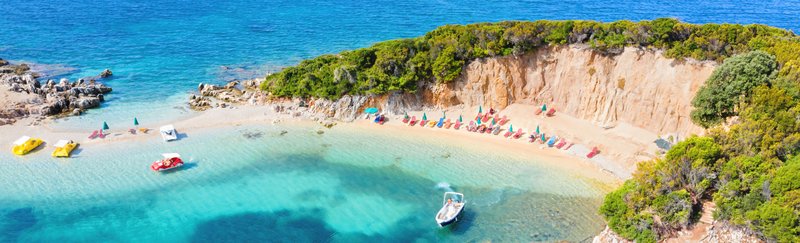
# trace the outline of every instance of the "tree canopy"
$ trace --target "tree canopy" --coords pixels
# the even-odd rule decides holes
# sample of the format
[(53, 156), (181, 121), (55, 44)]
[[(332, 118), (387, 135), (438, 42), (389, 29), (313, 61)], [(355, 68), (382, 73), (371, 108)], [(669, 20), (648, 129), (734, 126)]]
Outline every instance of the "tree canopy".
[(663, 18), (650, 21), (631, 22), (625, 20), (607, 23), (592, 21), (514, 21), (442, 26), (420, 37), (379, 42), (370, 47), (312, 58), (268, 76), (262, 84), (262, 89), (280, 97), (318, 97), (335, 99), (347, 94), (383, 94), (394, 91), (415, 92), (420, 84), (450, 82), (459, 77), (464, 67), (471, 61), (479, 58), (525, 54), (543, 46), (569, 44), (584, 44), (602, 53), (610, 55), (621, 53), (625, 46), (662, 49), (667, 57), (720, 61), (730, 56), (755, 50), (763, 50), (777, 57), (777, 61), (793, 68), (780, 69), (788, 74), (800, 76), (800, 61), (797, 53), (788, 50), (799, 50), (795, 35), (788, 31), (761, 25), (710, 24), (697, 25), (680, 22), (674, 19)]

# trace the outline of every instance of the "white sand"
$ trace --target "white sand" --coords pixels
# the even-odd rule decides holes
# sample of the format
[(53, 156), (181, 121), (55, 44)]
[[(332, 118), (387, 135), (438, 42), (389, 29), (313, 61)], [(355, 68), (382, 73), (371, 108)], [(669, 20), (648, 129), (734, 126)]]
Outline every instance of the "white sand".
[[(467, 132), (464, 125), (460, 130), (414, 126), (410, 127), (401, 122), (402, 116), (390, 118), (389, 122), (381, 126), (373, 124), (371, 120), (359, 119), (352, 123), (338, 122), (337, 128), (348, 129), (374, 129), (378, 132), (397, 133), (425, 136), (436, 135), (449, 144), (459, 146), (492, 146), (501, 151), (506, 150), (531, 156), (535, 161), (569, 169), (579, 175), (610, 185), (620, 183), (619, 178), (628, 178), (635, 165), (633, 160), (619, 162), (618, 158), (633, 154), (646, 147), (647, 136), (656, 136), (630, 127), (620, 127), (606, 130), (590, 123), (561, 114), (548, 118), (534, 116), (532, 111), (534, 107), (522, 105), (512, 105), (500, 113), (511, 118), (509, 124), (514, 124), (514, 129), (524, 129), (527, 133), (519, 139), (505, 138), (501, 135), (491, 135)], [(39, 126), (26, 126), (24, 122), (19, 122), (15, 125), (0, 126), (0, 144), (7, 144), (9, 148), (14, 140), (23, 135), (41, 138), (51, 143), (61, 139), (77, 140), (84, 149), (101, 148), (105, 146), (125, 146), (129, 143), (146, 139), (161, 139), (157, 128), (168, 123), (143, 126), (152, 129), (149, 133), (132, 135), (127, 132), (128, 128), (111, 130), (105, 139), (88, 140), (89, 131), (69, 131), (52, 129), (47, 123)], [(184, 120), (172, 121), (179, 133), (192, 133), (192, 131), (245, 124), (270, 124), (274, 122), (298, 122), (299, 118), (277, 113), (267, 106), (240, 106), (233, 109), (214, 109), (203, 112)], [(538, 143), (528, 143), (527, 132), (535, 129), (536, 124), (540, 124), (541, 132), (567, 137), (570, 142), (577, 142), (570, 150), (563, 150), (548, 148)], [(464, 120), (468, 122), (476, 116), (477, 107), (462, 110), (447, 110), (447, 116), (455, 121), (459, 114), (464, 114)], [(585, 158), (590, 146), (598, 146), (602, 152), (593, 159)], [(441, 115), (441, 111), (427, 111), (429, 119), (438, 119)], [(421, 117), (422, 111), (408, 113)], [(48, 152), (52, 144), (46, 144)], [(620, 135), (629, 133), (637, 135)], [(307, 123), (312, 121), (304, 119)]]

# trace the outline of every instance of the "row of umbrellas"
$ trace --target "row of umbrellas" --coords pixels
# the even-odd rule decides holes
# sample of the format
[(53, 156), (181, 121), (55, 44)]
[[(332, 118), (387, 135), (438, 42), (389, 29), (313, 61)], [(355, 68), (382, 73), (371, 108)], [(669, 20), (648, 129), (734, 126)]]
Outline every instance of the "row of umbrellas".
[[(103, 123), (102, 130), (109, 130), (110, 128), (107, 123), (107, 122), (104, 121)], [(138, 119), (135, 117), (133, 122), (134, 126), (138, 126), (139, 124)]]
[[(365, 113), (371, 114), (375, 114), (379, 111), (378, 108), (374, 107), (370, 107), (365, 109)], [(548, 111), (545, 103), (541, 108), (542, 112)], [(536, 130), (536, 134), (540, 133), (540, 128), (537, 124)], [(422, 118), (423, 120), (427, 120), (427, 116), (424, 112)], [(492, 118), (492, 125), (493, 125), (497, 124), (495, 118)], [(509, 131), (513, 132), (513, 125), (512, 123), (509, 127)], [(479, 106), (478, 114), (479, 113), (483, 113), (482, 110), (482, 106)], [(463, 122), (462, 116), (460, 114), (458, 120), (459, 122)], [(442, 118), (446, 118), (446, 114), (443, 110), (443, 113)], [(479, 119), (478, 118), (477, 123), (479, 125), (481, 124), (481, 120)], [(138, 125), (138, 121), (137, 123), (135, 119), (135, 125)], [(107, 129), (105, 124), (104, 122), (104, 129)], [(408, 116), (407, 112), (405, 115)]]

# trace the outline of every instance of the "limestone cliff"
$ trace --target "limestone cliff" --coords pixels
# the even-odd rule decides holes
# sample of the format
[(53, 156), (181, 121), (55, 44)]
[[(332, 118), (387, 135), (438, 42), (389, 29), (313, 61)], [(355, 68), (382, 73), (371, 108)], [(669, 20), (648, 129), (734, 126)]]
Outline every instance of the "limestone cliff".
[(442, 106), (464, 104), (469, 106), (484, 105), (502, 109), (512, 103), (539, 104), (545, 103), (561, 112), (595, 122), (600, 126), (609, 127), (622, 121), (660, 134), (676, 132), (683, 135), (702, 133), (702, 129), (690, 122), (691, 100), (695, 93), (713, 71), (716, 64), (709, 62), (683, 61), (667, 58), (657, 51), (627, 48), (619, 55), (607, 56), (588, 48), (577, 46), (557, 46), (544, 48), (525, 55), (482, 59), (471, 62), (457, 80), (446, 85), (435, 85), (428, 88), (429, 92), (423, 96), (427, 103)]

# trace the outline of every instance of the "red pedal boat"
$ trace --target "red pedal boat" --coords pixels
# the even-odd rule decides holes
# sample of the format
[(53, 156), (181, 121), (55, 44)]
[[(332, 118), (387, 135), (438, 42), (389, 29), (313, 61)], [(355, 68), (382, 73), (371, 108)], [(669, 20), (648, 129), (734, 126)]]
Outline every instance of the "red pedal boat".
[(184, 165), (184, 163), (180, 157), (180, 155), (176, 153), (167, 153), (161, 155), (165, 158), (164, 159), (153, 162), (150, 167), (153, 171), (163, 171), (172, 169), (177, 168)]

